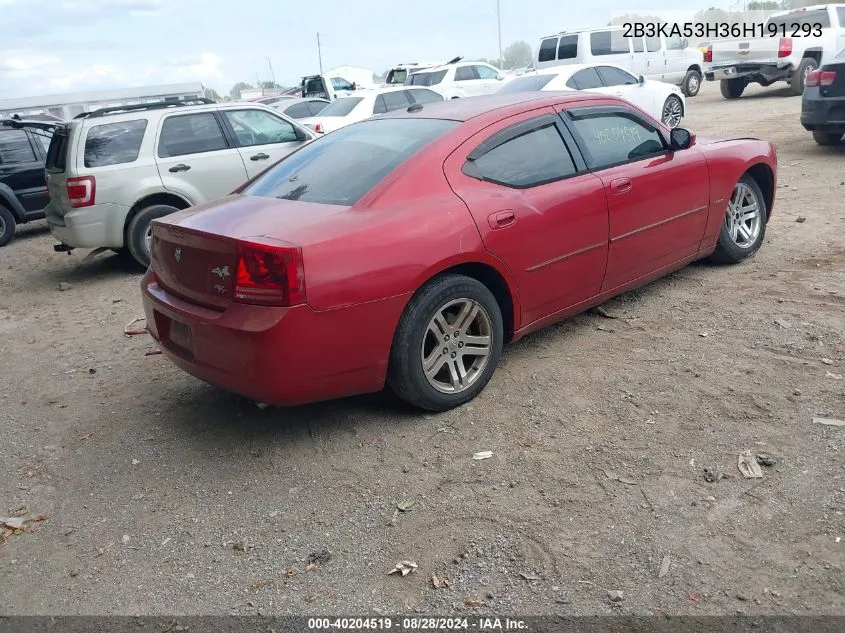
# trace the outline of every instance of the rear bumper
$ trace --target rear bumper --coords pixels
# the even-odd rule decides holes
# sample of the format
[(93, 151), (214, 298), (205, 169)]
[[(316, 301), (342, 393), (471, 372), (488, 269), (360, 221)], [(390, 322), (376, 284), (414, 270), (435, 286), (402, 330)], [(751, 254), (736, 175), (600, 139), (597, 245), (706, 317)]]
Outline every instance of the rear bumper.
[[(282, 406), (295, 405), (378, 391), (384, 387), (392, 336), (407, 297), (398, 297), (332, 310), (317, 312), (306, 304), (285, 308), (233, 304), (223, 312), (204, 308), (178, 298), (159, 286), (149, 270), (142, 279), (143, 304), (149, 330), (167, 358), (186, 372), (208, 383), (256, 401)], [(169, 337), (173, 321), (187, 326), (190, 331), (190, 349), (175, 344)]]
[(112, 248), (120, 248), (124, 246), (124, 234), (125, 220), (131, 208), (111, 203), (98, 204), (68, 211), (65, 215), (61, 215), (51, 202), (45, 209), (45, 214), (51, 234), (59, 241), (72, 247), (89, 248), (105, 247)]
[(717, 65), (711, 65), (705, 72), (705, 78), (710, 81), (718, 81), (728, 79), (744, 78), (753, 81), (761, 81), (770, 82), (789, 79), (792, 73), (792, 64), (739, 64), (725, 63)]
[(807, 87), (802, 98), (802, 107), (800, 120), (803, 127), (810, 131), (814, 130), (845, 131), (845, 96), (839, 97), (821, 97), (818, 87)]

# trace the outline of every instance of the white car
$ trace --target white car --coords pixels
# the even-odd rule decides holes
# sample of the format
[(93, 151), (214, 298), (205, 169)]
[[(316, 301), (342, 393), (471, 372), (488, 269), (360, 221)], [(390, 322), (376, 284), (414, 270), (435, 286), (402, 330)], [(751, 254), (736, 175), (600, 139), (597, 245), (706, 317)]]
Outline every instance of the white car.
[(444, 96), (428, 88), (406, 86), (355, 91), (354, 96), (339, 97), (327, 106), (316, 116), (298, 119), (299, 123), (318, 133), (327, 133), (380, 114), (409, 107), (414, 104), (422, 104), (438, 101), (444, 101)]
[(410, 75), (421, 70), (443, 66), (444, 62), (417, 62), (405, 64), (400, 64), (392, 68), (387, 74), (385, 78), (384, 85), (391, 86), (402, 85)]
[(510, 78), (507, 74), (495, 67), (486, 63), (472, 61), (464, 62), (457, 58), (447, 64), (437, 67), (415, 72), (405, 79), (405, 86), (419, 86), (432, 88), (448, 99), (485, 95), (497, 92), (505, 80)]
[(678, 127), (685, 113), (685, 97), (677, 86), (663, 82), (636, 77), (620, 66), (610, 65), (581, 64), (552, 67), (526, 74), (511, 80), (499, 90), (500, 93), (542, 91), (585, 90), (622, 97), (671, 128)]

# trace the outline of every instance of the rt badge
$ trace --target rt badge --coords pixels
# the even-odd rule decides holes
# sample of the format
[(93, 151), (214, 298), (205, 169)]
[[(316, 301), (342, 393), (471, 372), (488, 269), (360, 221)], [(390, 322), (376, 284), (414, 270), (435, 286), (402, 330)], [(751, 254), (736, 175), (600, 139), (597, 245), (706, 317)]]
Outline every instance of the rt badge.
[(181, 248), (176, 248), (174, 254), (175, 260), (180, 263), (182, 256)]

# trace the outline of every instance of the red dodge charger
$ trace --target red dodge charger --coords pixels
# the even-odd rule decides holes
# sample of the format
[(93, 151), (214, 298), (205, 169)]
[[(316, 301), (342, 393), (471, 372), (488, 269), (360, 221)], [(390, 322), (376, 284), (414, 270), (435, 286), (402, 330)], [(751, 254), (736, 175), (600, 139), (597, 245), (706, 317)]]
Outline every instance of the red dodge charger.
[(737, 263), (754, 254), (762, 244), (776, 188), (776, 154), (770, 143), (754, 139), (703, 141), (685, 129), (670, 130), (624, 100), (588, 93), (521, 93), (420, 104), (346, 127), (302, 147), (229, 196), (154, 221), (151, 266), (141, 282), (148, 327), (170, 361), (202, 380), (267, 404), (292, 405), (392, 388), (403, 399), (426, 410), (441, 411), (467, 403), (484, 388), (498, 365), (503, 344), (707, 256), (718, 263)]

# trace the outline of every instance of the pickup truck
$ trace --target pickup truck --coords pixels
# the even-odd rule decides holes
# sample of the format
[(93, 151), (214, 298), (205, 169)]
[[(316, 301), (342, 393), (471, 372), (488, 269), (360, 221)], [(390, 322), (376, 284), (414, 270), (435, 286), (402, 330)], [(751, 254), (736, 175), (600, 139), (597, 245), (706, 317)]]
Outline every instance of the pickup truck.
[(721, 93), (726, 99), (739, 98), (749, 83), (757, 83), (765, 87), (780, 81), (787, 81), (794, 95), (803, 94), (806, 76), (834, 57), (845, 45), (845, 4), (830, 4), (806, 7), (772, 14), (763, 26), (765, 36), (756, 38), (717, 40), (710, 43), (704, 56), (705, 67), (705, 78), (709, 81), (719, 81)]

